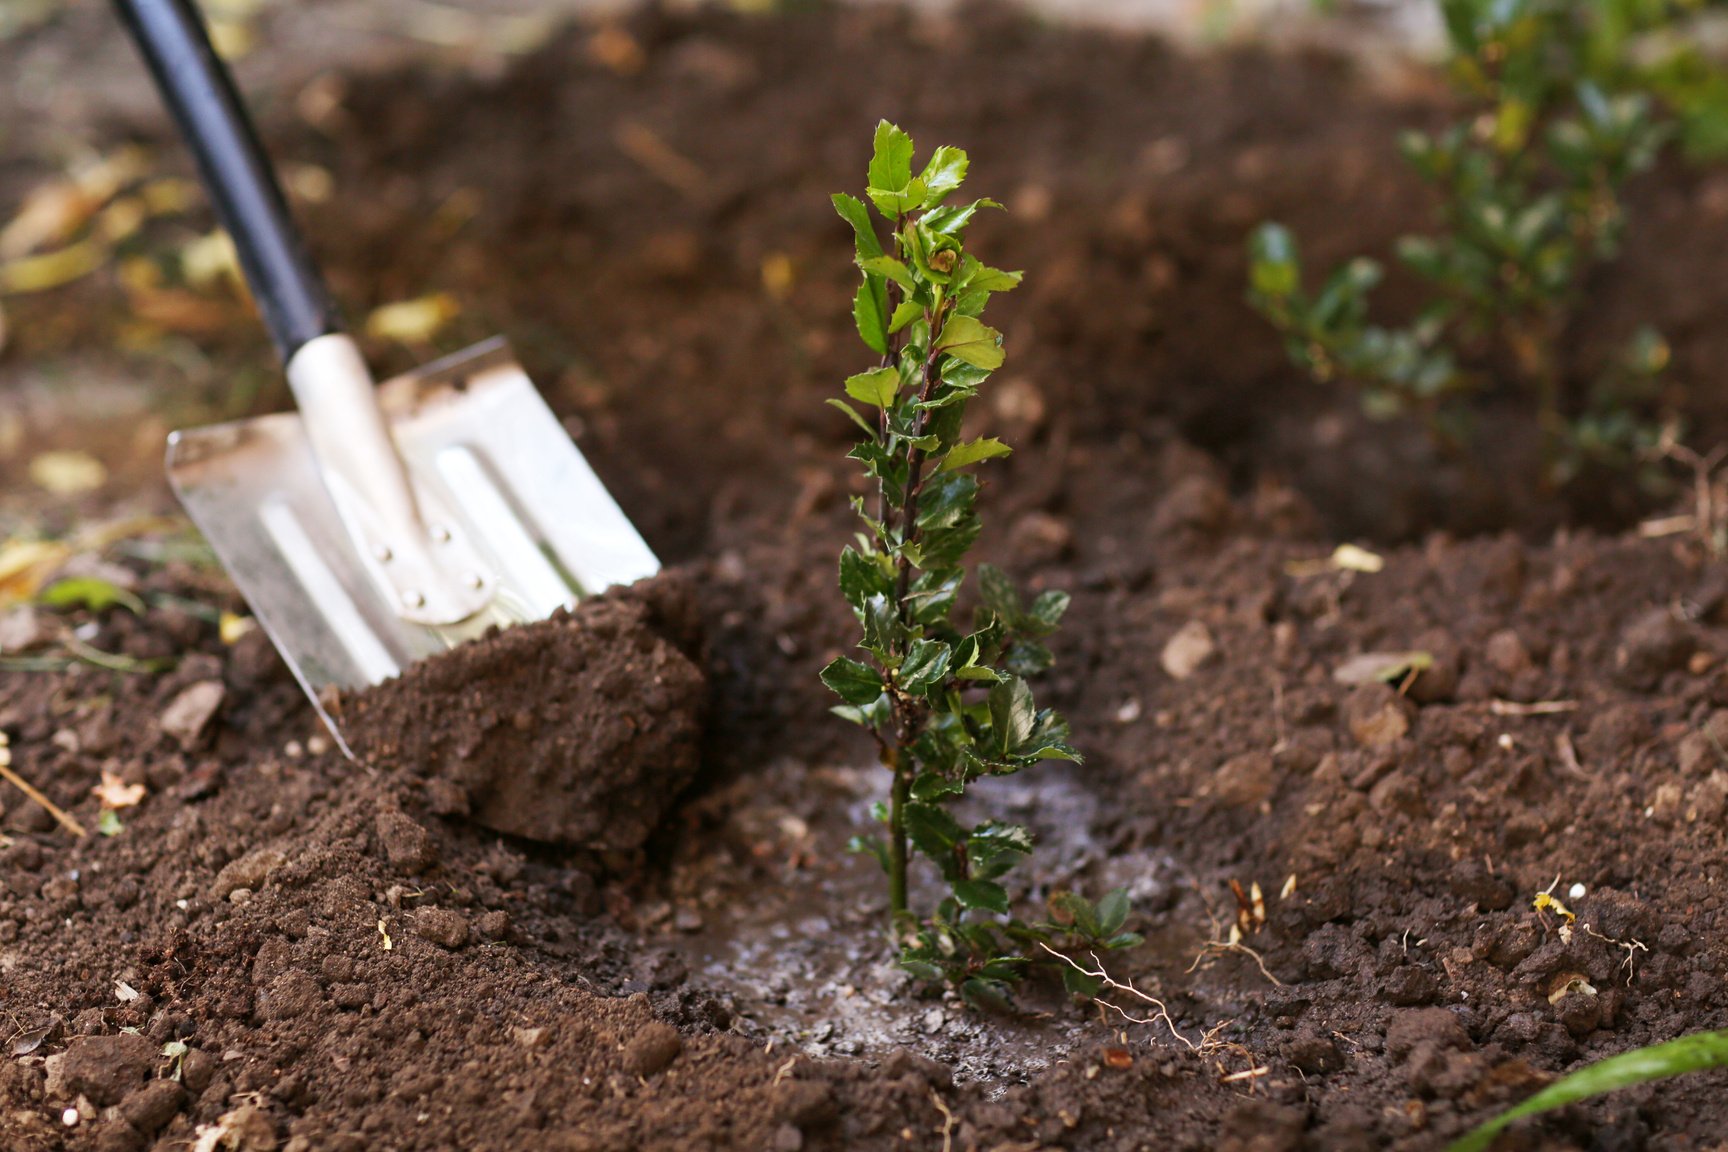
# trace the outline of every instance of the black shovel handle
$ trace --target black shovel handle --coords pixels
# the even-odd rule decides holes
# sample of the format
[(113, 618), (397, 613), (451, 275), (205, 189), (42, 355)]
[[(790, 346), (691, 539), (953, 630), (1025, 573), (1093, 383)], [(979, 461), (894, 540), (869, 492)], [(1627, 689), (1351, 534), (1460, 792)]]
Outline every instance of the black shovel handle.
[(343, 330), (339, 314), (296, 227), (229, 72), (216, 55), (194, 0), (114, 0), (116, 7), (147, 62), (164, 99), (196, 157), (204, 183), (220, 219), (234, 241), (244, 273), (284, 366), (307, 341)]

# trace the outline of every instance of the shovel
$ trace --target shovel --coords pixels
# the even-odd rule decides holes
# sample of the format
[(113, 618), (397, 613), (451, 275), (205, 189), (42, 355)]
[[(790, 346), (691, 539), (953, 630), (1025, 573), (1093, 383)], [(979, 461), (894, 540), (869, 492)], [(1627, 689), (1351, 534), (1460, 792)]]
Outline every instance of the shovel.
[(655, 574), (658, 561), (576, 448), (501, 339), (491, 340), (376, 386), (311, 260), (228, 73), (216, 56), (193, 0), (115, 0), (187, 142), (280, 356), (298, 411), (172, 433), (166, 455), (171, 486), (342, 747), (353, 756), (329, 705), (335, 693), (380, 683), (412, 664), (498, 627), (544, 618), (588, 594)]

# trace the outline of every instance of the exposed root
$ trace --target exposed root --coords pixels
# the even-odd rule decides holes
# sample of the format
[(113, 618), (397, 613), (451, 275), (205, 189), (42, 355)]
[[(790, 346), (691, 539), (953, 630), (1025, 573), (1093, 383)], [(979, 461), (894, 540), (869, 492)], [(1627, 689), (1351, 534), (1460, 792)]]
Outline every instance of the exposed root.
[(1137, 1016), (1118, 1004), (1101, 996), (1093, 998), (1101, 1007), (1113, 1011), (1127, 1023), (1152, 1027), (1162, 1023), (1175, 1039), (1195, 1053), (1206, 1053), (1218, 1047), (1215, 1036), (1228, 1022), (1216, 1026), (1211, 1030), (1202, 1034), (1199, 1041), (1192, 1040), (1183, 1034), (1175, 1024), (1165, 1004), (1157, 998), (1135, 987), (1132, 982), (1118, 981), (1107, 972), (1096, 954), (1091, 954), (1096, 970), (1088, 970), (1070, 957), (1040, 942), (1039, 946), (1047, 953), (1088, 977), (1099, 980), (1105, 988), (1132, 998), (1154, 1009), (1153, 1014), (1146, 1016)]
[(1281, 987), (1285, 985), (1269, 971), (1261, 954), (1238, 940), (1212, 940), (1205, 943), (1194, 961), (1186, 971), (1191, 974), (1209, 956), (1228, 954), (1244, 954), (1253, 960), (1264, 977), (1274, 986)]

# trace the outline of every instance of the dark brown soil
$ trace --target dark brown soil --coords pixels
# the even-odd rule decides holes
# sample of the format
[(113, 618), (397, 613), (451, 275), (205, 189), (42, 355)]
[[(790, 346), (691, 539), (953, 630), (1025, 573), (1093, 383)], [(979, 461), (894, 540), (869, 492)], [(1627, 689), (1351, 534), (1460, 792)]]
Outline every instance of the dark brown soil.
[[(420, 780), (430, 809), (514, 836), (606, 852), (631, 852), (640, 847), (696, 772), (706, 693), (697, 605), (686, 582), (672, 574), (585, 600), (577, 609), (531, 625), (494, 632), (419, 664), (384, 684), (337, 700), (333, 715), (358, 756), (367, 763)], [(418, 857), (418, 838), (410, 832), (410, 842), (389, 858)]]
[[(1523, 482), (1519, 435), (1449, 463), (1299, 379), (1241, 300), (1243, 232), (1269, 213), (1297, 225), (1322, 261), (1381, 244), (1424, 211), (1392, 154), (1391, 128), (1434, 109), (1364, 90), (1337, 61), (1244, 54), (1190, 61), (1161, 47), (992, 17), (964, 25), (869, 11), (782, 17), (642, 16), (628, 26), (645, 66), (620, 77), (576, 34), (491, 80), (434, 74), (349, 78), (344, 114), (320, 133), (277, 119), (272, 137), (373, 193), (312, 214), (313, 231), (354, 307), (443, 286), (473, 304), (452, 339), (501, 328), (515, 335), (584, 449), (661, 556), (690, 570), (705, 631), (709, 715), (697, 779), (638, 856), (611, 859), (502, 836), (442, 806), (425, 780), (460, 774), (432, 716), (374, 770), (343, 761), (256, 633), (226, 648), (198, 605), (239, 607), (211, 571), (134, 561), (148, 613), (105, 612), (85, 642), (173, 667), (131, 676), (88, 666), (0, 673), (0, 718), (18, 771), (93, 828), (102, 773), (146, 788), (117, 835), (73, 839), (13, 789), (0, 793), (0, 1011), (17, 1054), (0, 1067), (0, 1147), (178, 1149), (218, 1122), (237, 1148), (942, 1149), (1429, 1150), (1579, 1062), (1728, 1022), (1721, 863), (1728, 826), (1728, 578), (1689, 541), (1546, 529), (1566, 508)], [(1028, 288), (1003, 302), (1010, 361), (979, 417), (1019, 447), (986, 490), (984, 557), (1075, 598), (1045, 697), (1068, 713), (1087, 764), (1003, 780), (976, 802), (1032, 826), (1042, 849), (1013, 894), (1028, 911), (1060, 889), (1129, 886), (1147, 945), (1112, 962), (1168, 1005), (1171, 1024), (1137, 1025), (1027, 989), (1025, 1018), (984, 1018), (912, 988), (884, 962), (881, 877), (843, 848), (884, 786), (859, 733), (828, 716), (816, 670), (851, 641), (832, 561), (851, 529), (845, 425), (819, 403), (857, 360), (843, 325), (853, 271), (825, 196), (860, 179), (869, 127), (880, 114), (973, 151), (975, 184), (1015, 210), (977, 231), (996, 264), (1028, 268)], [(1576, 347), (1644, 318), (1668, 329), (1698, 427), (1722, 432), (1720, 273), (1710, 178), (1671, 170), (1651, 182), (1625, 274), (1597, 285)], [(1701, 1150), (1719, 1146), (1727, 1119), (1721, 1073), (1641, 1088), (1522, 1127), (1506, 1148)], [(23, 355), (49, 355), (51, 338), (111, 339), (120, 321), (95, 286), (23, 302), (11, 317)], [(1434, 663), (1403, 690), (1335, 679), (1355, 655), (1417, 649)], [(1231, 881), (1264, 891), (1267, 920), (1230, 951)], [(1382, 542), (1377, 573), (1327, 565), (1335, 540), (1362, 530)], [(438, 211), (459, 188), (478, 191), (484, 208), (451, 236)], [(186, 692), (217, 709), (204, 725), (164, 724)], [(649, 163), (634, 124), (699, 170)], [(1429, 532), (1437, 524), (1518, 530), (1468, 539)], [(258, 343), (236, 332), (218, 356), (257, 356)], [(1531, 907), (1550, 889), (1578, 920)]]

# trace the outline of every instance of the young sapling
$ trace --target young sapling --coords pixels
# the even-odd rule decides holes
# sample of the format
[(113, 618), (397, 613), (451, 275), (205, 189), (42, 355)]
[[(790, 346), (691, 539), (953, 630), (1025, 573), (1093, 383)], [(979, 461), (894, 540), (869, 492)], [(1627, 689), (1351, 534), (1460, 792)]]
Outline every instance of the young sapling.
[[(957, 147), (939, 147), (915, 176), (912, 138), (885, 120), (876, 130), (865, 201), (844, 193), (833, 196), (835, 208), (852, 229), (862, 278), (852, 309), (859, 335), (878, 361), (845, 381), (846, 399), (831, 399), (862, 434), (849, 456), (861, 464), (874, 494), (853, 500), (865, 529), (840, 553), (839, 588), (860, 624), (862, 660), (842, 655), (822, 670), (822, 680), (843, 699), (835, 712), (871, 732), (890, 778), (889, 799), (879, 812), (886, 835), (853, 842), (878, 860), (887, 874), (892, 928), (905, 967), (924, 979), (949, 982), (973, 1003), (997, 1003), (1030, 962), (1013, 944), (1048, 939), (1107, 949), (1139, 942), (1121, 929), (1129, 911), (1125, 896), (1114, 892), (1095, 906), (1067, 892), (1052, 904), (1053, 921), (1033, 924), (1013, 919), (1003, 878), (1033, 847), (1026, 828), (991, 820), (967, 826), (949, 808), (980, 777), (1007, 775), (1046, 759), (1080, 761), (1061, 716), (1036, 704), (1028, 680), (1053, 662), (1045, 644), (1068, 606), (1068, 594), (1051, 589), (1025, 601), (1000, 569), (978, 565), (976, 606), (967, 621), (958, 614), (967, 554), (979, 535), (977, 466), (1011, 451), (996, 437), (961, 438), (968, 403), (1004, 361), (1003, 337), (980, 318), (994, 295), (1016, 289), (1023, 274), (988, 267), (965, 249), (964, 233), (979, 211), (1002, 207), (990, 198), (949, 204), (968, 173), (968, 156)], [(932, 911), (919, 915), (911, 901), (914, 852), (931, 862), (948, 891)], [(886, 245), (878, 233), (877, 216), (889, 227)]]

